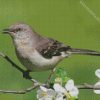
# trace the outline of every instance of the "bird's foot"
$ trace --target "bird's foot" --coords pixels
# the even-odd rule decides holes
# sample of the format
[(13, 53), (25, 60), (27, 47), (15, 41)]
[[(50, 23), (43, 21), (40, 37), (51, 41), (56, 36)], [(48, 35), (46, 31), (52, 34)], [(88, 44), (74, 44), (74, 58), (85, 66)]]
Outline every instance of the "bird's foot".
[(23, 74), (23, 78), (30, 80), (35, 84), (36, 83), (37, 83), (39, 82), (34, 79), (29, 75), (30, 71), (28, 70), (26, 71), (24, 71)]
[(23, 78), (27, 79), (31, 79), (33, 78), (29, 75), (30, 71), (28, 70), (26, 71), (24, 71), (23, 74)]

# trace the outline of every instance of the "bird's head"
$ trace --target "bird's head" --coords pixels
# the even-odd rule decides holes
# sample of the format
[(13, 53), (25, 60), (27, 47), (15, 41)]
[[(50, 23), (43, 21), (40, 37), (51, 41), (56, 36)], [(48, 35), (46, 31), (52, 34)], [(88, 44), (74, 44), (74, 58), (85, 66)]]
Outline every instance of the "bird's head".
[(2, 33), (3, 31), (3, 33), (11, 35), (13, 38), (16, 37), (20, 36), (18, 37), (23, 36), (27, 34), (32, 33), (32, 28), (28, 25), (24, 23), (18, 23), (16, 24), (15, 24), (6, 29), (3, 29)]

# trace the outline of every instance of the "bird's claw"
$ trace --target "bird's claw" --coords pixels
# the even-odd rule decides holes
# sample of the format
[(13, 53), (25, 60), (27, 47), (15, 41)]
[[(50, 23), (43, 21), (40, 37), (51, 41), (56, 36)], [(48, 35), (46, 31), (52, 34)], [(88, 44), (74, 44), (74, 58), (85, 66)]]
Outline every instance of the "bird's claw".
[(29, 75), (29, 71), (24, 71), (23, 74), (23, 78), (27, 79), (31, 79), (33, 78)]

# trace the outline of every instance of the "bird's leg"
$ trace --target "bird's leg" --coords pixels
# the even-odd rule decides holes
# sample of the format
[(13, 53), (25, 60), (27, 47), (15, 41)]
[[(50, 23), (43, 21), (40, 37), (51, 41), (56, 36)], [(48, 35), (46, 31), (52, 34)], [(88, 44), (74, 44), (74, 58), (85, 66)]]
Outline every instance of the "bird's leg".
[(29, 75), (31, 71), (29, 70), (27, 70), (23, 72), (23, 78), (30, 80), (34, 83), (38, 83), (39, 82), (34, 79)]
[(49, 75), (47, 80), (46, 83), (47, 84), (49, 84), (54, 73), (56, 69), (57, 68), (53, 68), (51, 71), (50, 75)]

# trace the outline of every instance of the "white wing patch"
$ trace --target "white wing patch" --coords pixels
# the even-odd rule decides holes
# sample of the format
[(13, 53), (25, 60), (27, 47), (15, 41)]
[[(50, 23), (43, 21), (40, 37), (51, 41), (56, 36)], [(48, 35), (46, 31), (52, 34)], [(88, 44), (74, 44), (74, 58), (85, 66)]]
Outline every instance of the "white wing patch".
[(68, 57), (72, 54), (69, 52), (65, 53), (67, 52), (61, 52), (61, 55), (63, 58)]

